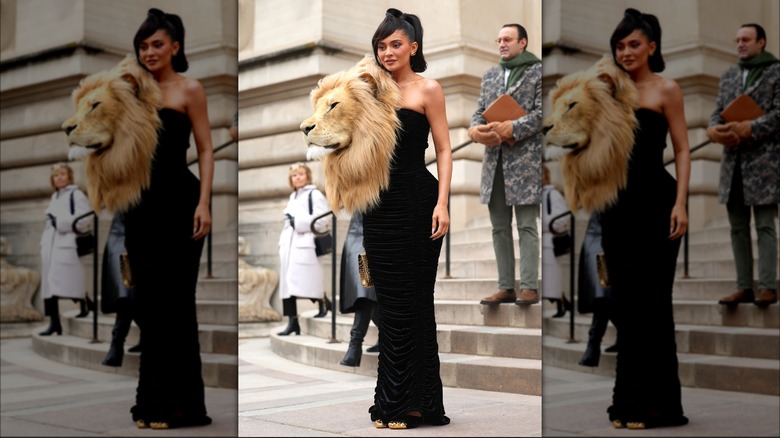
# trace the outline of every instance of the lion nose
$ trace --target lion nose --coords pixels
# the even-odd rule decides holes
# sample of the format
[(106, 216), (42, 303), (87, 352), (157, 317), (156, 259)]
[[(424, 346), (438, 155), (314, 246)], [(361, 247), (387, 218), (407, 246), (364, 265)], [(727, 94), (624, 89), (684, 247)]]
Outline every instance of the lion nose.
[(305, 135), (308, 135), (309, 132), (315, 128), (316, 124), (311, 124), (313, 125), (302, 126), (301, 128)]
[(548, 131), (550, 131), (553, 127), (554, 125), (543, 126), (543, 134), (546, 135)]
[(69, 135), (75, 128), (76, 130), (77, 125), (70, 125), (65, 127), (66, 134)]

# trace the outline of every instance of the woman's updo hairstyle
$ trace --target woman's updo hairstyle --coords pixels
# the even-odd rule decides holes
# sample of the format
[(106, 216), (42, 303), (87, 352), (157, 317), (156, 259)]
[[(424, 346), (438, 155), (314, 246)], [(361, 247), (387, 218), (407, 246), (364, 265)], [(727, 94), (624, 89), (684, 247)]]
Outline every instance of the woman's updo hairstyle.
[(176, 55), (172, 59), (172, 66), (175, 71), (180, 73), (188, 70), (188, 62), (185, 55), (185, 30), (181, 19), (178, 15), (166, 13), (156, 8), (152, 8), (148, 10), (147, 17), (136, 32), (133, 42), (137, 59), (140, 65), (145, 67), (141, 61), (139, 55), (140, 44), (146, 39), (159, 30), (164, 30), (168, 35), (172, 42), (178, 42), (180, 47)]
[(610, 41), (613, 59), (616, 65), (620, 66), (616, 56), (616, 49), (618, 42), (630, 34), (635, 30), (640, 30), (647, 37), (648, 41), (656, 43), (656, 49), (653, 55), (648, 58), (648, 63), (649, 67), (652, 72), (662, 72), (665, 68), (665, 63), (662, 56), (661, 49), (661, 28), (658, 20), (655, 15), (642, 13), (637, 10), (632, 8), (627, 8), (624, 13), (623, 19), (619, 22), (612, 35)]
[(372, 40), (373, 51), (377, 64), (384, 68), (377, 55), (378, 47), (379, 43), (397, 30), (401, 30), (408, 38), (410, 42), (417, 42), (418, 46), (414, 56), (410, 57), (410, 64), (412, 71), (419, 73), (424, 72), (427, 68), (427, 63), (424, 58), (423, 51), (423, 31), (420, 20), (416, 15), (403, 13), (397, 9), (391, 8), (387, 10), (385, 17), (376, 30)]

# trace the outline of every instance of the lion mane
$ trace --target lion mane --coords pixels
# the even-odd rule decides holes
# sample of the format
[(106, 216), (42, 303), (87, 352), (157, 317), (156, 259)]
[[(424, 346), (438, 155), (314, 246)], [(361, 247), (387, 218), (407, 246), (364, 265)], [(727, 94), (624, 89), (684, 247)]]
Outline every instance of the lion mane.
[(570, 74), (559, 79), (550, 94), (552, 112), (543, 122), (545, 150), (547, 158), (560, 160), (564, 183), (564, 194), (570, 209), (574, 212), (581, 207), (586, 211), (603, 211), (616, 202), (618, 191), (626, 186), (628, 165), (633, 146), (637, 121), (634, 111), (638, 104), (639, 93), (634, 83), (627, 74), (617, 66), (609, 55), (605, 55), (593, 66), (588, 69)]
[(161, 123), (157, 110), (161, 104), (162, 92), (151, 74), (139, 65), (134, 55), (129, 54), (115, 68), (90, 75), (82, 79), (71, 95), (76, 112), (61, 125), (68, 139), (70, 157), (84, 160), (87, 179), (87, 191), (91, 206), (96, 212), (104, 208), (111, 212), (126, 211), (140, 201), (142, 190), (150, 186), (151, 167), (157, 142), (157, 136)]
[(400, 89), (387, 72), (378, 66), (372, 55), (366, 55), (358, 64), (349, 69), (323, 77), (309, 95), (315, 112), (300, 124), (307, 147), (307, 158), (322, 160), (326, 181), (326, 196), (333, 211), (368, 211), (378, 203), (380, 192), (388, 187), (397, 134), (400, 124), (396, 110), (400, 106), (401, 98)]

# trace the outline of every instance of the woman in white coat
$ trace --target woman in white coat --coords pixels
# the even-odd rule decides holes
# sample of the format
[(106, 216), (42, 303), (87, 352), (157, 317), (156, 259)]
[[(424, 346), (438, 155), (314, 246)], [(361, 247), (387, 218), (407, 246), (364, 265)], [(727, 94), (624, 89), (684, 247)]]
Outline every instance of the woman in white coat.
[[(557, 304), (557, 313), (553, 317), (562, 317), (570, 306), (568, 301), (563, 294), (563, 284), (562, 271), (553, 250), (553, 239), (554, 233), (549, 229), (552, 219), (568, 210), (566, 202), (562, 195), (551, 182), (548, 167), (542, 166), (542, 200), (543, 204), (542, 219), (542, 267), (543, 271), (542, 292), (542, 297)], [(555, 234), (566, 233), (570, 227), (570, 218), (560, 218), (552, 223)]]
[[(283, 314), (289, 318), (288, 326), (277, 335), (286, 336), (293, 332), (299, 335), (300, 331), (297, 312), (297, 298), (307, 298), (320, 303), (320, 315), (324, 317), (323, 306), (327, 309), (328, 305), (323, 288), (323, 268), (315, 252), (314, 234), (311, 230), (312, 219), (330, 210), (325, 197), (312, 182), (312, 171), (305, 163), (295, 163), (290, 168), (288, 181), (293, 191), (290, 196), (288, 204), (284, 211), (284, 226), (279, 239), (280, 273), (279, 291), (283, 304)], [(315, 222), (315, 229), (319, 232), (327, 231), (329, 221), (324, 218)]]
[[(50, 317), (50, 326), (39, 335), (47, 336), (53, 333), (62, 334), (58, 302), (58, 298), (69, 298), (82, 303), (82, 312), (77, 316), (86, 316), (87, 301), (84, 269), (77, 254), (76, 235), (72, 228), (75, 219), (91, 210), (87, 197), (73, 182), (73, 172), (71, 167), (63, 163), (52, 165), (50, 182), (55, 191), (46, 210), (46, 223), (41, 237), (40, 248), (42, 266), (41, 285), (41, 293), (44, 300), (45, 314)], [(91, 229), (92, 220), (82, 220), (78, 224), (80, 233)], [(71, 197), (73, 206), (71, 210)]]

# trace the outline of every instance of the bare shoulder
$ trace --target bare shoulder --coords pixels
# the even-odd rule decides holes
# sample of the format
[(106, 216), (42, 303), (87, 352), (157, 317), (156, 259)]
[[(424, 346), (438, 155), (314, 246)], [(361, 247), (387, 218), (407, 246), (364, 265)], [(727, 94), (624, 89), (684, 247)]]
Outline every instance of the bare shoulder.
[(426, 99), (438, 99), (444, 96), (443, 90), (440, 84), (435, 79), (424, 78), (421, 82), (421, 88), (424, 95)]
[(204, 89), (201, 83), (197, 79), (186, 77), (184, 77), (183, 82), (183, 86), (188, 94), (200, 94), (204, 93)]
[(677, 97), (682, 97), (682, 93), (679, 84), (675, 80), (668, 78), (662, 78), (659, 85), (660, 90), (664, 97), (676, 98)]

